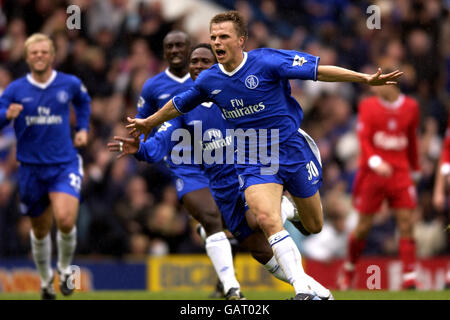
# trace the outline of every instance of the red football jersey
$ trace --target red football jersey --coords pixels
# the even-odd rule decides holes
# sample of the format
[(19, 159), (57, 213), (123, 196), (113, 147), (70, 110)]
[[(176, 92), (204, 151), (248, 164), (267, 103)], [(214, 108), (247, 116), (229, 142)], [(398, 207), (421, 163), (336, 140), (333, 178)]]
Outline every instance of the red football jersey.
[(441, 156), (441, 169), (442, 173), (446, 174), (450, 174), (450, 115), (449, 115), (447, 124), (447, 128)]
[(418, 103), (412, 98), (405, 95), (401, 94), (397, 100), (391, 103), (383, 100), (376, 96), (365, 98), (359, 105), (357, 130), (361, 151), (359, 164), (361, 169), (368, 169), (377, 165), (382, 160), (388, 162), (394, 169), (420, 171), (418, 152), (417, 132), (419, 124), (419, 110)]

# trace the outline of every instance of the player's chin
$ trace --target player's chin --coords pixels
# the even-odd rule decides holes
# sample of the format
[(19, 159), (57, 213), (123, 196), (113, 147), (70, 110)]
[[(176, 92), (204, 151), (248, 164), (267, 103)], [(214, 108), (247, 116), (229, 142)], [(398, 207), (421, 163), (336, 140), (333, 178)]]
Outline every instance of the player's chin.
[(182, 67), (186, 64), (184, 60), (180, 58), (173, 58), (172, 60), (171, 58), (170, 64), (175, 67)]
[(217, 61), (222, 64), (224, 64), (226, 61), (226, 56), (224, 55), (220, 56), (217, 56)]
[(32, 67), (32, 71), (38, 73), (42, 73), (48, 70), (48, 64), (37, 64)]

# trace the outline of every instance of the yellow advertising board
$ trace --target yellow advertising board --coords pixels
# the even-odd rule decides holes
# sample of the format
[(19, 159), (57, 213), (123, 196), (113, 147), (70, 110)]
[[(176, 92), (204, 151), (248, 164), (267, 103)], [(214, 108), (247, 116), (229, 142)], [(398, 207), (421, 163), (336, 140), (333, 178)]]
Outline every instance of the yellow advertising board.
[[(171, 255), (159, 257), (149, 257), (147, 261), (147, 288), (152, 291), (179, 290), (204, 290), (208, 291), (213, 290), (216, 284), (217, 278), (216, 274), (209, 258), (202, 253), (197, 255)], [(248, 254), (237, 254), (234, 261), (236, 275), (243, 291), (265, 291), (269, 290), (284, 291), (292, 291), (291, 286), (275, 278), (261, 265)]]

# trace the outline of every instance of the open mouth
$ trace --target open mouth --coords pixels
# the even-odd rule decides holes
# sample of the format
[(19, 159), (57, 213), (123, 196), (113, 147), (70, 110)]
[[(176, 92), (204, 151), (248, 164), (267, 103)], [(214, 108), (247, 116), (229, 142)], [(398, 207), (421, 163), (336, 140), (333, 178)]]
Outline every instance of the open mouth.
[(216, 49), (216, 53), (217, 59), (220, 59), (224, 57), (226, 53), (224, 50), (220, 49)]

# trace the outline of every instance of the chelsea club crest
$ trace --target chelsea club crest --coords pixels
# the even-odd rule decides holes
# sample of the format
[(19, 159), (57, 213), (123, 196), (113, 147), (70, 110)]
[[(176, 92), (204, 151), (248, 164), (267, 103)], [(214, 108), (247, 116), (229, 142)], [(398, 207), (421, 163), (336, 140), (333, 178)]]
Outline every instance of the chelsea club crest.
[(247, 88), (251, 89), (255, 89), (258, 85), (259, 83), (259, 79), (254, 75), (249, 75), (245, 80), (245, 84)]

